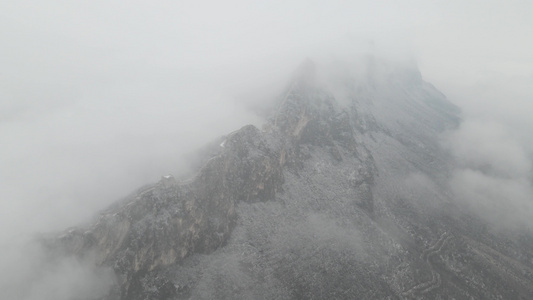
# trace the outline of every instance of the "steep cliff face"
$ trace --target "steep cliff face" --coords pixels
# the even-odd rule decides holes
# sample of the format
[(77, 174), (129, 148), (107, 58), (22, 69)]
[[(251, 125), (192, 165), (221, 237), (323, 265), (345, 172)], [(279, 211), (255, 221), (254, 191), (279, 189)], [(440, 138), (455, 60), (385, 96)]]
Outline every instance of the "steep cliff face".
[(71, 230), (59, 240), (65, 245), (67, 252), (83, 255), (90, 253), (98, 264), (112, 266), (117, 273), (121, 298), (134, 299), (143, 292), (139, 281), (142, 276), (159, 268), (181, 262), (186, 257), (194, 253), (210, 253), (225, 244), (235, 225), (236, 217), (235, 205), (239, 202), (253, 202), (273, 199), (283, 183), (283, 176), (281, 169), (284, 163), (284, 155), (279, 146), (271, 145), (261, 135), (258, 129), (252, 126), (247, 126), (229, 135), (223, 143), (223, 150), (209, 160), (196, 176), (187, 182), (176, 182), (172, 175), (165, 176), (156, 184), (143, 189), (120, 205), (102, 213), (97, 223), (89, 228)]
[(94, 259), (97, 265), (113, 267), (118, 280), (107, 299), (339, 299), (482, 298), (499, 297), (516, 299), (533, 295), (533, 267), (529, 260), (533, 247), (530, 236), (522, 236), (520, 246), (482, 230), (481, 223), (457, 212), (446, 184), (452, 161), (439, 145), (437, 134), (458, 124), (457, 109), (429, 84), (424, 82), (417, 70), (390, 68), (384, 74), (373, 61), (364, 80), (343, 74), (342, 87), (324, 84), (315, 64), (306, 61), (280, 101), (278, 108), (262, 129), (249, 125), (226, 136), (217, 151), (190, 180), (180, 182), (168, 176), (103, 212), (96, 223), (88, 227), (71, 230), (52, 243), (67, 253)]

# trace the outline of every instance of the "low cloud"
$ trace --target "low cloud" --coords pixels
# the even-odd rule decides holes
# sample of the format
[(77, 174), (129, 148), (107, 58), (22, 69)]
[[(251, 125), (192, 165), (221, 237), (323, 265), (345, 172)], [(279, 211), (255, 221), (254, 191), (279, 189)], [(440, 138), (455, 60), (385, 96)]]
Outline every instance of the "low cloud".
[(499, 229), (525, 229), (529, 230), (533, 229), (533, 190), (529, 181), (525, 178), (504, 178), (488, 175), (478, 170), (466, 169), (459, 169), (454, 173), (451, 183), (453, 190), (463, 205), (475, 214)]
[(525, 149), (517, 139), (513, 138), (512, 134), (500, 123), (474, 120), (466, 120), (460, 126), (458, 130), (450, 134), (448, 141), (452, 151), (462, 165), (484, 170), (486, 172), (499, 176), (510, 178), (520, 178), (529, 176), (531, 169), (531, 162)]
[(55, 257), (48, 255), (41, 245), (33, 241), (19, 239), (2, 244), (2, 255), (0, 259), (0, 292), (0, 296), (4, 299), (37, 300), (97, 299), (109, 292), (116, 279), (113, 272), (110, 268), (98, 267), (89, 260), (82, 260), (72, 257)]
[[(447, 136), (446, 145), (456, 157), (457, 166), (450, 181), (450, 185), (460, 205), (498, 229), (519, 230), (533, 230), (533, 194), (531, 156), (526, 142), (512, 130), (510, 125), (493, 121), (471, 118), (464, 121), (458, 129)], [(490, 115), (485, 115), (485, 119), (490, 119)]]

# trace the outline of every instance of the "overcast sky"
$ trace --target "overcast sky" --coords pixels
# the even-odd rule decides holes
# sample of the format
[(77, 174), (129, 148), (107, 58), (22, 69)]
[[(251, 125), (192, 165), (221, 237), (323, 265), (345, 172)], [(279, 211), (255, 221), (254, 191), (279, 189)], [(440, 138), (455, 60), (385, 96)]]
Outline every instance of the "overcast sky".
[[(0, 212), (0, 229), (1, 239), (21, 233), (62, 228), (76, 223), (142, 184), (155, 181), (163, 174), (178, 172), (187, 166), (183, 156), (218, 136), (250, 123), (260, 123), (258, 117), (244, 107), (238, 96), (250, 89), (266, 91), (271, 84), (282, 82), (303, 59), (339, 45), (339, 41), (348, 39), (371, 45), (375, 42), (384, 53), (415, 59), (425, 79), (431, 82), (462, 108), (471, 125), (455, 139), (468, 140), (473, 128), (487, 128), (482, 124), (490, 124), (499, 130), (493, 138), (490, 132), (484, 136), (509, 142), (521, 156), (512, 163), (530, 162), (533, 145), (528, 136), (533, 129), (533, 1), (166, 1), (2, 1), (0, 12)], [(518, 167), (519, 172), (530, 172), (529, 167)]]

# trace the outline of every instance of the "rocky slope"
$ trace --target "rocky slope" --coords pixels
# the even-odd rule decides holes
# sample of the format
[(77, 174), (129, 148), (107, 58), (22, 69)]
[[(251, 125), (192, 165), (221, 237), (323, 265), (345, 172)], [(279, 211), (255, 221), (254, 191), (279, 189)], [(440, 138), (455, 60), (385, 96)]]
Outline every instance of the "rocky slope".
[(533, 236), (527, 232), (515, 232), (502, 236), (490, 231), (484, 223), (458, 208), (447, 183), (454, 162), (440, 145), (438, 137), (441, 132), (458, 125), (458, 111), (431, 85), (423, 81), (417, 70), (368, 59), (359, 74), (352, 74), (350, 67), (328, 70), (325, 80), (321, 69), (309, 61), (304, 64), (280, 100), (278, 108), (262, 129), (249, 125), (226, 136), (195, 176), (183, 182), (166, 175), (155, 185), (148, 186), (103, 212), (96, 224), (73, 229), (49, 243), (51, 248), (61, 253), (93, 260), (97, 265), (111, 267), (117, 276), (116, 283), (105, 299), (529, 299), (533, 297)]

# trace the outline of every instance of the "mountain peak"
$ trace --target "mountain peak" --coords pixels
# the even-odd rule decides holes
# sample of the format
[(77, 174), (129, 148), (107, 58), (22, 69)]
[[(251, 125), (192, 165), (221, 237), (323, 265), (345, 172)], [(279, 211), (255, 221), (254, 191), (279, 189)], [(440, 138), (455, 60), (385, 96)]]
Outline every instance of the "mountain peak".
[[(445, 97), (411, 71), (381, 72), (386, 65), (376, 61), (365, 70), (345, 68), (334, 74), (335, 84), (319, 82), (321, 67), (307, 59), (298, 69), (263, 131), (250, 124), (226, 136), (216, 154), (212, 155), (190, 180), (175, 182), (172, 176), (164, 176), (159, 183), (145, 187), (133, 196), (104, 212), (95, 224), (69, 232), (55, 241), (66, 252), (79, 257), (94, 257), (95, 264), (112, 268), (117, 275), (117, 283), (106, 299), (238, 299), (391, 298), (489, 298), (494, 295), (508, 299), (528, 298), (533, 294), (530, 263), (505, 237), (491, 236), (480, 223), (459, 211), (451, 215), (443, 213), (454, 210), (446, 178), (452, 164), (436, 137), (444, 130), (456, 125), (457, 120), (445, 104)], [(362, 89), (354, 72), (369, 71), (382, 80), (372, 88)], [(391, 80), (384, 73), (414, 80)]]
[(306, 58), (297, 68), (293, 76), (293, 82), (296, 82), (297, 84), (304, 85), (313, 85), (316, 80), (317, 66), (315, 62), (309, 58)]

